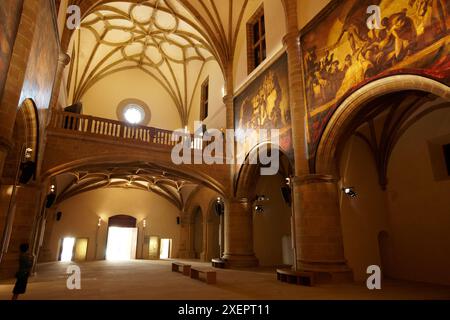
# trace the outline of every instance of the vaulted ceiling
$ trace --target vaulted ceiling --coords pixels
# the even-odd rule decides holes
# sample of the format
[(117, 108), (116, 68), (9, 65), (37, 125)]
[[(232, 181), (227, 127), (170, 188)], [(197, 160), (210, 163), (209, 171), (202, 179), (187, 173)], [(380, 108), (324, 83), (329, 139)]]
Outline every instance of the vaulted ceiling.
[(199, 184), (174, 174), (162, 170), (157, 166), (137, 164), (129, 164), (110, 166), (86, 166), (58, 176), (57, 181), (58, 194), (57, 201), (58, 203), (80, 194), (87, 192), (105, 188), (121, 188), (137, 190), (141, 190), (154, 193), (164, 198), (181, 210), (182, 210), (189, 198), (199, 186)]
[(132, 69), (139, 69), (157, 81), (163, 89), (168, 92), (179, 114), (182, 124), (186, 125), (192, 109), (194, 95), (199, 85), (201, 74), (208, 62), (217, 61), (223, 71), (234, 54), (238, 33), (242, 23), (244, 13), (248, 6), (249, 0), (174, 0), (126, 1), (118, 2), (91, 0), (72, 1), (82, 7), (83, 17), (81, 27), (72, 34), (69, 50), (72, 59), (68, 79), (68, 91), (69, 103), (80, 101), (85, 94), (94, 84), (112, 74)]

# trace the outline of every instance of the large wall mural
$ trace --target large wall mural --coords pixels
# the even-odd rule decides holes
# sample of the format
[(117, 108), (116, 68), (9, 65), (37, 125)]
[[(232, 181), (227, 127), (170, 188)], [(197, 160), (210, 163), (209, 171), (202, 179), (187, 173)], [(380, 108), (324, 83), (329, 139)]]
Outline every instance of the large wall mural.
[[(280, 148), (285, 152), (287, 156), (293, 160), (293, 155), (291, 125), (291, 118), (289, 100), (287, 55), (284, 54), (258, 77), (241, 93), (234, 99), (235, 117), (235, 131), (254, 129), (279, 129), (280, 139)], [(245, 145), (246, 150), (250, 150), (253, 146)]]
[(2, 4), (0, 6), (0, 101), (2, 97), (13, 48), (19, 25), (23, 6), (23, 0), (2, 0)]
[[(375, 79), (394, 74), (419, 74), (446, 83), (450, 82), (449, 32), (450, 28), (450, 0), (344, 0), (346, 1), (332, 1), (323, 17), (306, 28), (301, 37), (303, 60), (306, 76), (306, 84), (305, 93), (309, 115), (310, 155), (314, 157), (320, 137), (328, 120), (341, 102), (353, 91)], [(370, 15), (366, 12), (369, 5), (378, 5), (381, 10), (381, 28), (370, 30), (366, 23)]]

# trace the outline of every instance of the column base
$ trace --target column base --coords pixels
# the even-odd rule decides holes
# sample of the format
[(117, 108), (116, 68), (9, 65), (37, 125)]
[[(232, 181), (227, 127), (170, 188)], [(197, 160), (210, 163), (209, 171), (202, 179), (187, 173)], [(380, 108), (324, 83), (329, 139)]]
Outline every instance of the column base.
[(298, 261), (297, 271), (313, 272), (314, 278), (315, 283), (321, 284), (334, 283), (346, 283), (353, 282), (353, 273), (351, 269), (347, 266), (346, 261), (326, 261), (328, 262), (320, 261)]
[(229, 254), (225, 254), (222, 258), (223, 261), (225, 261), (226, 268), (245, 268), (256, 267), (260, 264), (259, 263), (258, 259), (253, 255), (243, 255)]

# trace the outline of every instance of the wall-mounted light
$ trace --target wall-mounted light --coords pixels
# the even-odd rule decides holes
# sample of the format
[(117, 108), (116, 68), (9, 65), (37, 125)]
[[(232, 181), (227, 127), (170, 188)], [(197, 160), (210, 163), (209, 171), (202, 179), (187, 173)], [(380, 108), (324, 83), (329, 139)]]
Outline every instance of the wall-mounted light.
[(31, 148), (26, 148), (25, 153), (25, 159), (27, 159), (27, 160), (31, 158), (32, 156), (33, 149)]
[(264, 195), (257, 195), (256, 197), (256, 201), (261, 202), (265, 201), (269, 201), (269, 198)]
[(101, 227), (102, 219), (100, 218), (99, 217), (97, 226), (100, 227)]
[(53, 193), (54, 193), (56, 189), (55, 185), (52, 184), (50, 188), (50, 192)]
[(342, 188), (342, 190), (347, 196), (351, 198), (355, 198), (357, 197), (357, 193), (355, 192), (354, 187), (346, 187)]
[(147, 223), (146, 225), (146, 219), (144, 219), (143, 222), (143, 228), (146, 228)]
[(255, 213), (260, 214), (264, 213), (264, 209), (263, 206), (259, 205), (255, 205)]

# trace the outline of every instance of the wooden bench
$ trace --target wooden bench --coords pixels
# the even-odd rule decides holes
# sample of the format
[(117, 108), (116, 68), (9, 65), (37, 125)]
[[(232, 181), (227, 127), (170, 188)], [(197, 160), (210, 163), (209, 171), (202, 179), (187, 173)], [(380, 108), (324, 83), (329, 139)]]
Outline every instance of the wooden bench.
[[(183, 275), (188, 276), (190, 275), (191, 267), (191, 265), (186, 264), (179, 262), (172, 262), (172, 272), (177, 272), (181, 272)], [(181, 271), (180, 271), (180, 267), (182, 268)]]
[(313, 286), (314, 284), (314, 274), (311, 272), (301, 272), (295, 271), (288, 269), (277, 269), (277, 278), (279, 281), (296, 284), (299, 285), (309, 286)]
[(209, 269), (204, 268), (192, 267), (190, 270), (190, 277), (193, 279), (200, 279), (199, 275), (202, 274), (206, 275), (205, 276), (205, 279), (207, 284), (215, 284), (216, 282), (216, 271)]
[(225, 268), (225, 261), (221, 259), (217, 258), (211, 260), (212, 266), (215, 268), (223, 268), (221, 269)]

